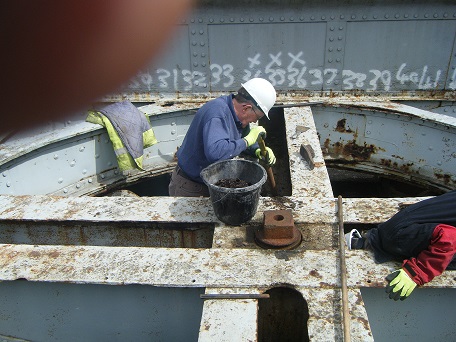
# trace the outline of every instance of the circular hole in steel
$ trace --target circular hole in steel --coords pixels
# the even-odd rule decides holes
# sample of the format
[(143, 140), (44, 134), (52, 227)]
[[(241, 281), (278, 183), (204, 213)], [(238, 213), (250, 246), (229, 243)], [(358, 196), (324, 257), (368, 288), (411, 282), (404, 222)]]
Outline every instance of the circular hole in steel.
[(284, 216), (279, 214), (277, 215), (275, 215), (274, 218), (275, 221), (280, 221), (284, 220)]

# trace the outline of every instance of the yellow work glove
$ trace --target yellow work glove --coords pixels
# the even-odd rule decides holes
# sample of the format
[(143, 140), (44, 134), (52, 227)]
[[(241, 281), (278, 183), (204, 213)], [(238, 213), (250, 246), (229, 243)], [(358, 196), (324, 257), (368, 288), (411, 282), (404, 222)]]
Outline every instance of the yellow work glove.
[(255, 150), (255, 154), (257, 157), (258, 158), (263, 161), (269, 165), (272, 165), (276, 163), (276, 158), (272, 150), (268, 147), (266, 147), (266, 156), (263, 156), (260, 148), (259, 148)]
[(389, 298), (396, 301), (399, 299), (402, 301), (406, 299), (410, 295), (417, 285), (403, 269), (395, 271), (386, 277), (388, 284), (386, 287), (386, 293), (389, 293)]
[(251, 128), (249, 133), (243, 138), (246, 142), (247, 143), (247, 147), (249, 147), (256, 143), (257, 140), (259, 135), (261, 134), (263, 136), (263, 140), (266, 136), (266, 130), (261, 126), (256, 126)]

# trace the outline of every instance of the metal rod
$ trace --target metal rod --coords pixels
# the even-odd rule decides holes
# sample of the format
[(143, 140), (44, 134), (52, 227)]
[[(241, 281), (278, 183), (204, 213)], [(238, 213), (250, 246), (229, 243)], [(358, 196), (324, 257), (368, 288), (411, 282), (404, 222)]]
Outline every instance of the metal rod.
[(267, 294), (202, 294), (201, 293), (200, 298), (205, 299), (269, 299), (271, 295)]
[(343, 319), (344, 342), (351, 342), (350, 327), (350, 315), (348, 303), (347, 277), (345, 257), (344, 229), (343, 213), (342, 206), (342, 196), (338, 195), (338, 210), (339, 232), (340, 261), (341, 282), (342, 298), (343, 311), (342, 309)]
[(302, 103), (286, 104), (278, 104), (273, 106), (273, 108), (284, 108), (299, 107), (315, 105), (319, 104), (323, 104), (325, 102), (323, 101), (318, 101), (314, 102), (306, 102)]

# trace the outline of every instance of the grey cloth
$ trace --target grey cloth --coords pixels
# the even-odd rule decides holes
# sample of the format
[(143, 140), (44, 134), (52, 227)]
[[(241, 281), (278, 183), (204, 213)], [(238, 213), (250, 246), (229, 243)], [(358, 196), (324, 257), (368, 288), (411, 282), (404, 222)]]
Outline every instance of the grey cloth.
[(108, 118), (118, 134), (128, 153), (135, 159), (140, 158), (143, 154), (144, 146), (143, 137), (143, 133), (152, 128), (144, 114), (136, 108), (130, 101), (126, 100), (126, 101), (115, 103), (96, 109)]
[(169, 195), (179, 197), (208, 197), (210, 196), (208, 187), (202, 183), (195, 182), (189, 179), (177, 165), (171, 176), (171, 180), (169, 184)]

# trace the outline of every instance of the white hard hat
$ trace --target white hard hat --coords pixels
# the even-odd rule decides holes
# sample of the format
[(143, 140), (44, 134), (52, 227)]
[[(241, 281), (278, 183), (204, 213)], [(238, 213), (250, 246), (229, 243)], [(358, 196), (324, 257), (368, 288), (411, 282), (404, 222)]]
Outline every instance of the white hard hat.
[(261, 110), (266, 116), (269, 119), (268, 113), (274, 104), (276, 100), (276, 92), (274, 88), (270, 82), (265, 79), (261, 78), (254, 78), (241, 85), (248, 93), (252, 97), (253, 101), (257, 107), (261, 109)]

